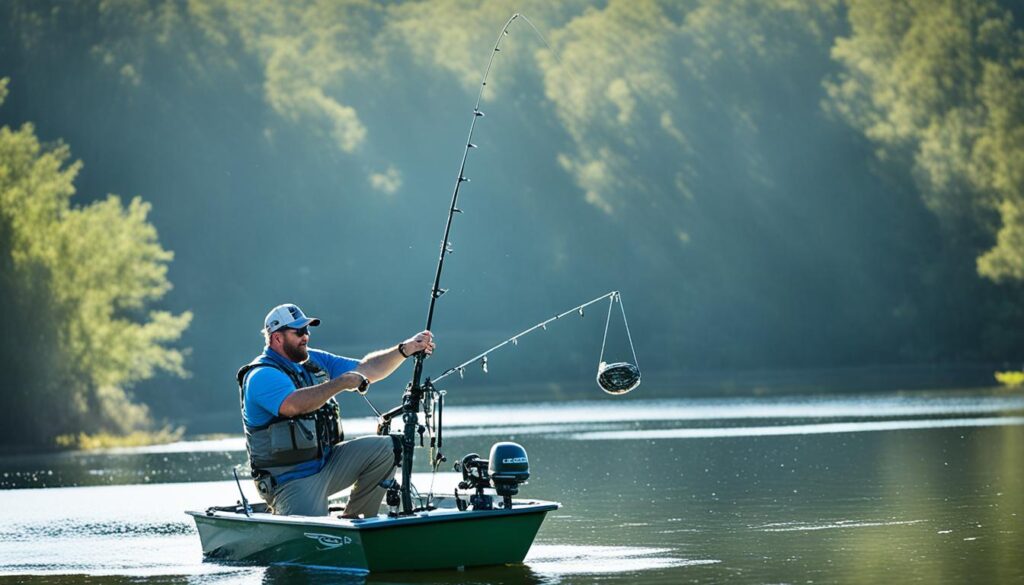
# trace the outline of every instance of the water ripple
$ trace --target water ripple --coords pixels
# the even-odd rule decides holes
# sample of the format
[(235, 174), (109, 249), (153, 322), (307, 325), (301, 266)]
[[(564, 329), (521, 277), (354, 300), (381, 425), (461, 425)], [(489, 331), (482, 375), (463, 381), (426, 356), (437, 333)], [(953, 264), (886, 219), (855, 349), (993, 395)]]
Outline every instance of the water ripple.
[(890, 520), (869, 520), (865, 521), (853, 520), (841, 520), (832, 522), (818, 523), (793, 522), (766, 524), (753, 529), (765, 532), (791, 532), (857, 528), (880, 527), (911, 525), (922, 523), (927, 520), (908, 520), (904, 521)]
[(193, 526), (186, 522), (158, 523), (146, 523), (115, 521), (99, 522), (81, 522), (67, 521), (44, 524), (32, 523), (17, 523), (4, 526), (0, 531), (0, 540), (18, 542), (33, 542), (41, 538), (93, 537), (120, 536), (129, 537), (136, 536), (167, 536), (191, 534), (195, 532)]
[(524, 562), (536, 573), (566, 575), (570, 574), (583, 575), (605, 574), (680, 567), (719, 564), (721, 560), (711, 559), (689, 559), (672, 556), (673, 549), (640, 547), (609, 546), (542, 545), (534, 544)]

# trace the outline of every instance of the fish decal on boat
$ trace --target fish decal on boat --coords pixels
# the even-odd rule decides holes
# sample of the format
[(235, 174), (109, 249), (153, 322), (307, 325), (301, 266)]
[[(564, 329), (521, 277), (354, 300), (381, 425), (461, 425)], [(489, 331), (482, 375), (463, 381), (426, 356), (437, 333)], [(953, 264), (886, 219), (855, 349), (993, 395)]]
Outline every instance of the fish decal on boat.
[(334, 549), (352, 543), (352, 539), (347, 536), (341, 537), (327, 534), (307, 532), (303, 534), (308, 538), (316, 540), (322, 547), (320, 550)]

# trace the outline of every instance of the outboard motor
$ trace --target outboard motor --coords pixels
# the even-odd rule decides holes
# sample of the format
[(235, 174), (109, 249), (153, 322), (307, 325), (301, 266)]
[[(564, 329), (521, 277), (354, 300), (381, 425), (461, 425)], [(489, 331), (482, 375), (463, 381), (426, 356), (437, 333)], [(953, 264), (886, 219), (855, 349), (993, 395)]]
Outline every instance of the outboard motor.
[(498, 495), (503, 497), (505, 509), (511, 508), (511, 496), (518, 494), (518, 485), (528, 482), (529, 474), (529, 464), (526, 450), (520, 445), (513, 442), (500, 442), (493, 445), (489, 455), (491, 483)]
[(511, 442), (500, 442), (493, 445), (490, 451), (489, 460), (481, 459), (477, 453), (468, 454), (454, 465), (455, 470), (462, 473), (463, 480), (457, 485), (461, 489), (474, 489), (475, 493), (470, 496), (468, 505), (460, 499), (456, 499), (457, 507), (461, 510), (466, 510), (470, 504), (474, 510), (493, 510), (493, 497), (484, 493), (484, 488), (493, 488), (503, 499), (503, 507), (509, 510), (512, 506), (512, 496), (518, 494), (518, 486), (527, 482), (529, 475), (529, 466), (527, 453), (521, 445)]

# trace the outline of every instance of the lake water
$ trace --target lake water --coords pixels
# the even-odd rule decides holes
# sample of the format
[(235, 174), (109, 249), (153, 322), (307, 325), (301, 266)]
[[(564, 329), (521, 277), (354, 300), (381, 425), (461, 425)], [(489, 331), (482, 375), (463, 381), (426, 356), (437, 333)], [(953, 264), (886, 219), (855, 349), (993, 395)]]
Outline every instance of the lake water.
[[(451, 408), (445, 412), (445, 452), (451, 462), (473, 450), (485, 456), (492, 442), (511, 439), (524, 444), (530, 456), (532, 476), (520, 495), (562, 502), (563, 508), (548, 516), (524, 565), (359, 577), (318, 569), (242, 566), (203, 561), (196, 529), (182, 511), (232, 503), (239, 498), (229, 470), (246, 459), (241, 438), (102, 452), (1, 457), (0, 470), (0, 583), (240, 583), (537, 583), (875, 583), (886, 582), (1024, 583), (1024, 395), (981, 391), (976, 393), (710, 400), (647, 400), (630, 398), (618, 401)], [(346, 422), (349, 435), (371, 432), (373, 420), (361, 419)], [(433, 479), (437, 488), (453, 485), (456, 474), (446, 472)], [(429, 486), (429, 473), (417, 480)]]

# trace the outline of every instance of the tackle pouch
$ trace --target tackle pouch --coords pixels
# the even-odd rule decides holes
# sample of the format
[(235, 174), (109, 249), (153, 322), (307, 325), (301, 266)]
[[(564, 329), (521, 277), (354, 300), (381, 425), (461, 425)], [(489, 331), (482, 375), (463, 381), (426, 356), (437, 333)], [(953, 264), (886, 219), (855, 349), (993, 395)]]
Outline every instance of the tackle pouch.
[(344, 439), (344, 433), (341, 420), (340, 410), (340, 406), (336, 399), (332, 398), (320, 409), (317, 421), (321, 428), (324, 443), (332, 446), (342, 442)]
[(307, 419), (291, 419), (280, 421), (269, 426), (270, 444), (270, 453), (275, 465), (287, 465), (311, 460), (319, 457), (316, 423), (312, 417)]

